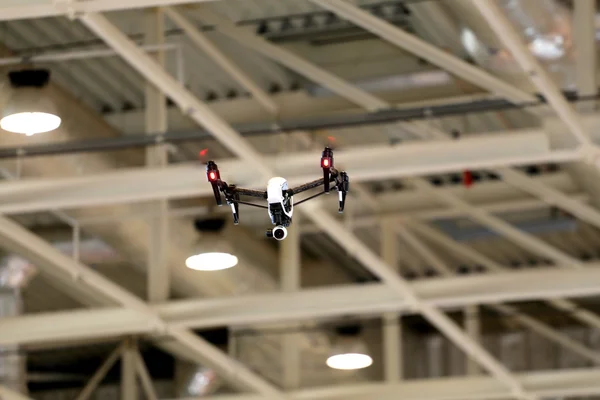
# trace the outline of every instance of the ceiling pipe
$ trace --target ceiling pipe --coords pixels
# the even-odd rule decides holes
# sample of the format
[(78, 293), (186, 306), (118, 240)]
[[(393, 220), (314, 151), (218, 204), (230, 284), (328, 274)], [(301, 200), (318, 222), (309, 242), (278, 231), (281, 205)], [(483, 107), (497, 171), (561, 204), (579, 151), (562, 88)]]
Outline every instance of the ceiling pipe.
[[(459, 102), (451, 104), (417, 107), (405, 109), (395, 109), (378, 112), (362, 113), (356, 113), (300, 120), (278, 121), (276, 125), (271, 122), (255, 124), (247, 124), (234, 126), (235, 130), (245, 137), (289, 132), (344, 128), (392, 123), (402, 121), (411, 121), (484, 112), (519, 109), (544, 105), (545, 101), (542, 97), (539, 102), (516, 105), (502, 99), (485, 99), (467, 102)], [(193, 131), (171, 132), (159, 135), (137, 134), (107, 138), (76, 140), (10, 147), (0, 147), (0, 159), (7, 159), (38, 156), (61, 155), (90, 152), (99, 152), (153, 146), (158, 142), (163, 143), (186, 143), (212, 139), (212, 135), (207, 130), (199, 129)], [(571, 102), (580, 102), (597, 100), (600, 96), (581, 97), (571, 92), (564, 92), (565, 97)]]

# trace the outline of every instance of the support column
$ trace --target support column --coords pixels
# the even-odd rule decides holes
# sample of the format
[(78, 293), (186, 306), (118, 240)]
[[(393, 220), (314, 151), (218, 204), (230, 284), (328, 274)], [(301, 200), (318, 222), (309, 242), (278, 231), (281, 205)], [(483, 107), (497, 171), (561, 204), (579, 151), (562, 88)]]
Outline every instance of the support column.
[(129, 339), (124, 342), (124, 347), (121, 359), (121, 400), (138, 400), (137, 373), (137, 345), (134, 339)]
[[(25, 356), (20, 353), (18, 345), (12, 346), (4, 346), (0, 348), (0, 383), (8, 389), (18, 393), (27, 394), (26, 373), (26, 369)], [(13, 317), (21, 315), (23, 310), (20, 289), (0, 286), (0, 318)]]
[[(170, 278), (168, 262), (168, 200), (160, 200), (150, 204), (151, 212), (155, 215), (149, 219), (150, 233), (148, 248), (148, 258), (147, 262), (148, 274), (148, 300), (153, 303), (166, 301), (169, 296)], [(145, 117), (146, 133), (152, 135), (165, 133), (167, 129), (167, 120), (166, 99), (163, 93), (148, 81), (145, 92), (146, 110)], [(146, 22), (146, 45), (164, 45), (164, 17), (161, 9), (152, 9), (147, 11)], [(168, 163), (167, 147), (163, 143), (147, 148), (146, 155), (146, 163), (148, 167), (165, 167)], [(165, 66), (165, 54), (163, 50), (159, 50), (153, 56), (161, 66)]]
[[(288, 229), (288, 237), (281, 244), (279, 258), (281, 285), (282, 291), (287, 292), (291, 292), (299, 290), (301, 286), (300, 277), (301, 260), (300, 243), (301, 238), (299, 226), (300, 221), (298, 216), (294, 214), (294, 222)], [(297, 338), (297, 334), (291, 333), (283, 336), (282, 350), (283, 380), (283, 387), (287, 390), (293, 390), (300, 388), (301, 376), (301, 353)]]
[[(384, 376), (387, 383), (397, 382), (402, 379), (403, 373), (402, 326), (400, 320), (401, 317), (394, 313), (388, 313), (383, 316), (383, 346), (384, 368)], [(396, 267), (398, 264), (398, 245), (395, 231), (396, 223), (394, 220), (383, 220), (381, 223), (380, 237), (381, 249), (381, 256), (387, 265)]]
[[(576, 51), (576, 83), (579, 96), (591, 96), (596, 95), (597, 91), (596, 67), (597, 63), (596, 56), (596, 43), (595, 20), (597, 9), (595, 0), (579, 0), (574, 2), (573, 23), (574, 38)], [(577, 107), (579, 111), (585, 111), (589, 112), (595, 110), (595, 102), (590, 101), (581, 103)]]
[(111, 353), (103, 363), (96, 371), (83, 388), (75, 400), (88, 400), (92, 394), (96, 389), (109, 371), (117, 361), (121, 358), (124, 347), (124, 345), (121, 345)]
[[(472, 305), (474, 306), (469, 306), (464, 309), (464, 323), (465, 329), (468, 335), (472, 338), (479, 343), (481, 342), (481, 337), (480, 310), (478, 305)], [(467, 375), (477, 375), (481, 373), (481, 370), (478, 364), (471, 359), (472, 358), (466, 357), (466, 371)]]

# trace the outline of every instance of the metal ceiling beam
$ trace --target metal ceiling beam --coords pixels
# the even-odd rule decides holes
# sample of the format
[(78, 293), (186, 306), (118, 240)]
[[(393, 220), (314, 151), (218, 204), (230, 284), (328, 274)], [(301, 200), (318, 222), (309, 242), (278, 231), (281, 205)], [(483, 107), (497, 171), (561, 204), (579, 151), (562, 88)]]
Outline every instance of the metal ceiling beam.
[[(463, 211), (449, 208), (445, 209), (424, 210), (416, 209), (412, 210), (399, 206), (397, 211), (393, 211), (383, 212), (376, 215), (359, 216), (353, 217), (352, 224), (353, 228), (363, 228), (375, 226), (382, 219), (388, 219), (396, 223), (401, 223), (411, 219), (423, 220), (446, 219), (461, 217), (466, 215)], [(490, 213), (520, 212), (533, 211), (549, 207), (544, 201), (526, 199), (528, 200), (501, 201), (487, 204), (479, 205), (480, 208)], [(303, 233), (317, 233), (321, 231), (318, 227), (312, 225), (303, 227)], [(589, 196), (582, 194), (577, 194), (576, 197), (581, 200), (588, 200)]]
[[(367, 268), (400, 294), (404, 296), (411, 305), (455, 344), (497, 379), (511, 389), (511, 393), (520, 398), (529, 398), (518, 381), (517, 382), (508, 369), (499, 362), (484, 348), (469, 337), (465, 332), (440, 310), (420, 301), (409, 285), (382, 260), (335, 219), (320, 207), (320, 202), (308, 202), (306, 208), (306, 215), (315, 223), (319, 225), (339, 244), (349, 252)], [(176, 104), (188, 113), (191, 118), (211, 131), (215, 137), (235, 154), (252, 166), (265, 178), (273, 175), (273, 171), (258, 152), (254, 149), (222, 119), (215, 114), (203, 103), (198, 100), (124, 35), (103, 17), (96, 14), (88, 14), (81, 18), (83, 23), (118, 52), (144, 76), (171, 97)], [(256, 377), (252, 381), (262, 392), (274, 390)], [(356, 97), (367, 94), (354, 87)]]
[[(514, 397), (512, 393), (489, 377), (483, 376), (471, 376), (469, 377), (447, 377), (434, 379), (410, 380), (395, 384), (390, 384), (386, 382), (374, 383), (348, 384), (337, 386), (302, 390), (289, 393), (289, 398), (296, 400), (362, 400), (366, 399), (389, 400), (397, 400), (400, 392), (403, 400), (446, 400), (485, 399), (502, 400)], [(600, 381), (598, 377), (600, 369), (572, 369), (535, 372), (515, 375), (528, 392), (537, 397), (550, 398), (593, 396), (600, 393)], [(221, 395), (212, 397), (206, 397), (206, 400), (262, 400), (261, 396), (245, 395)]]
[(343, 0), (310, 0), (310, 1), (375, 34), (383, 39), (440, 67), (464, 80), (486, 89), (515, 103), (526, 103), (536, 101), (535, 96), (507, 83), (487, 72), (466, 62), (451, 54), (438, 48), (415, 36), (407, 33), (393, 25)]
[[(255, 294), (229, 298), (183, 300), (152, 306), (152, 310), (171, 326), (196, 329), (229, 326), (243, 327), (342, 317), (349, 314), (377, 317), (386, 312), (411, 313), (416, 312), (405, 299), (393, 290), (381, 284), (367, 284), (303, 290), (296, 292)], [(600, 294), (600, 287), (596, 284), (600, 279), (600, 264), (588, 264), (584, 270), (554, 269), (540, 269), (477, 275), (434, 278), (410, 283), (411, 288), (426, 304), (448, 310), (456, 310), (469, 305), (553, 299), (557, 297), (586, 297)], [(45, 313), (0, 319), (0, 345), (37, 343), (51, 341), (55, 343), (92, 338), (142, 334), (152, 335), (155, 331), (147, 315), (133, 309), (107, 308)]]
[[(168, 200), (162, 199), (148, 205), (155, 215), (149, 218), (149, 231), (147, 259), (147, 270), (148, 300), (153, 303), (166, 301), (169, 297), (170, 291), (170, 274), (168, 262), (169, 238)], [(146, 83), (145, 94), (146, 118), (146, 134), (151, 135), (164, 134), (168, 127), (166, 97), (150, 83)], [(151, 9), (145, 17), (146, 29), (145, 41), (150, 45), (163, 44), (165, 40), (164, 31), (165, 26), (164, 16), (161, 9)], [(146, 165), (151, 168), (165, 168), (168, 164), (168, 156), (166, 144), (159, 144), (146, 148)], [(165, 51), (159, 51), (154, 56), (156, 62), (165, 67)]]
[(230, 380), (232, 384), (247, 389), (251, 389), (263, 394), (277, 397), (279, 391), (247, 368), (192, 332), (182, 328), (169, 326), (148, 304), (92, 269), (61, 253), (50, 244), (18, 224), (5, 217), (0, 217), (0, 246), (15, 249), (20, 254), (26, 254), (28, 259), (41, 269), (46, 270), (59, 270), (69, 275), (75, 280), (95, 291), (99, 292), (126, 308), (135, 311), (135, 315), (144, 315), (145, 323), (153, 332), (165, 335), (184, 345), (190, 353), (195, 354), (211, 366), (226, 379)]
[(322, 85), (342, 97), (370, 111), (376, 111), (390, 108), (389, 104), (382, 100), (360, 89), (348, 82), (309, 62), (302, 58), (283, 48), (273, 44), (251, 32), (238, 27), (234, 24), (218, 16), (204, 8), (202, 12), (202, 18), (217, 26), (217, 31), (228, 36), (240, 44), (254, 50), (267, 57), (308, 78), (314, 82)]
[[(519, 311), (516, 307), (500, 304), (491, 304), (487, 306), (500, 313), (511, 317), (525, 327), (581, 356), (597, 364), (600, 363), (600, 352), (590, 349), (574, 340), (567, 335), (536, 319)], [(420, 223), (412, 222), (412, 226), (418, 229), (432, 240), (456, 253), (469, 258), (493, 273), (499, 273), (506, 269), (485, 256), (470, 248), (452, 240), (430, 227)], [(417, 253), (442, 275), (449, 276), (453, 274), (447, 264), (439, 257), (423, 242), (405, 227), (399, 227), (398, 232)]]
[[(556, 264), (568, 268), (582, 268), (583, 262), (556, 248), (544, 241), (519, 229), (497, 217), (481, 209), (472, 206), (467, 202), (455, 196), (449, 195), (438, 198), (452, 207), (462, 210), (468, 217), (497, 232), (518, 245), (551, 260)], [(552, 306), (562, 311), (570, 312), (573, 317), (595, 328), (600, 328), (600, 316), (582, 309), (570, 301), (563, 299), (555, 299), (550, 301)], [(421, 180), (414, 180), (415, 184), (422, 190), (435, 195), (435, 191), (430, 184)]]
[(265, 177), (271, 175), (271, 171), (260, 155), (248, 142), (243, 140), (237, 132), (221, 118), (211, 111), (208, 106), (199, 100), (179, 82), (155, 62), (132, 41), (120, 31), (103, 16), (99, 14), (89, 13), (80, 17), (81, 22), (111, 47), (127, 62), (164, 93), (173, 100), (176, 105), (191, 119), (211, 132), (230, 151), (252, 165), (256, 172)]
[[(504, 236), (516, 244), (542, 256), (550, 259), (558, 264), (582, 264), (569, 255), (555, 248), (544, 241), (526, 233), (495, 216), (485, 211), (473, 206), (466, 201), (454, 196), (448, 195), (443, 197), (439, 197), (440, 202), (444, 203), (451, 207), (461, 210), (467, 216), (485, 226)], [(436, 191), (429, 182), (419, 179), (414, 179), (414, 183), (418, 189), (437, 197)]]
[(498, 380), (509, 387), (515, 396), (522, 398), (528, 397), (519, 383), (514, 378), (510, 372), (484, 348), (472, 339), (442, 311), (435, 307), (423, 302), (404, 279), (386, 263), (328, 213), (319, 207), (319, 202), (307, 202), (306, 208), (313, 221), (336, 242), (371, 272), (388, 285), (399, 293), (404, 295), (409, 304), (460, 349)]
[(180, 12), (171, 7), (163, 7), (164, 11), (168, 18), (170, 19), (184, 31), (189, 38), (198, 48), (202, 50), (219, 66), (241, 85), (270, 113), (275, 115), (278, 111), (278, 107), (268, 94), (262, 89), (243, 71), (239, 68), (216, 46), (191, 22)]
[[(597, 12), (597, 5), (595, 0), (581, 0), (574, 2), (573, 23), (574, 43), (576, 51), (576, 60), (575, 64), (576, 72), (576, 82), (578, 94), (582, 96), (594, 95), (598, 92), (597, 75), (596, 33), (595, 20)], [(590, 111), (595, 109), (595, 103), (586, 103), (576, 106), (580, 111)]]
[(578, 218), (600, 229), (600, 210), (582, 202), (572, 198), (568, 195), (535, 180), (523, 173), (514, 169), (506, 168), (500, 168), (495, 170), (499, 174), (504, 181), (528, 194), (538, 198), (550, 205), (556, 206), (561, 209), (567, 211)]
[[(459, 171), (466, 169), (482, 169), (510, 165), (550, 162), (563, 162), (579, 160), (580, 154), (575, 151), (550, 151), (546, 135), (541, 130), (527, 131), (514, 131), (509, 134), (490, 135), (449, 142), (442, 146), (436, 143), (410, 143), (400, 146), (380, 146), (349, 148), (336, 152), (336, 162), (344, 167), (354, 182), (378, 180)], [(0, 186), (0, 213), (17, 213), (69, 208), (86, 207), (172, 198), (210, 196), (212, 192), (200, 165), (195, 163), (151, 169), (147, 168), (120, 169), (115, 172), (71, 178), (35, 179), (6, 182)], [(278, 175), (286, 177), (291, 185), (314, 179), (314, 174), (305, 171), (319, 172), (318, 155), (313, 152), (289, 153), (285, 157), (269, 156), (264, 158), (264, 165)], [(218, 162), (222, 175), (239, 185), (264, 186), (264, 177), (250, 170), (244, 160), (224, 160)]]
[[(581, 146), (588, 147), (592, 145), (589, 134), (581, 122), (578, 114), (565, 98), (544, 68), (525, 45), (517, 32), (497, 3), (486, 0), (471, 0), (472, 4), (477, 8), (497, 37), (507, 48), (532, 82), (544, 96), (550, 105), (568, 127)], [(578, 51), (586, 51), (582, 49)]]
[(78, 15), (95, 12), (102, 12), (119, 11), (173, 5), (211, 1), (215, 0), (129, 0), (125, 1), (115, 0), (62, 1), (38, 0), (26, 1), (26, 4), (16, 4), (0, 6), (0, 21), (40, 18), (61, 16)]

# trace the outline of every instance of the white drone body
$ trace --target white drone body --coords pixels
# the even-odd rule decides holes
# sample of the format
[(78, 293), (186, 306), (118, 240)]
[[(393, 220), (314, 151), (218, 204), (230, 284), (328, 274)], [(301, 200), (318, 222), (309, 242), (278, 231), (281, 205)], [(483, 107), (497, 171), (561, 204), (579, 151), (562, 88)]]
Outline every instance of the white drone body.
[[(346, 172), (336, 170), (333, 165), (333, 152), (329, 147), (325, 147), (321, 157), (321, 167), (324, 177), (290, 189), (286, 179), (281, 177), (274, 177), (268, 180), (266, 191), (241, 188), (234, 185), (229, 185), (221, 179), (218, 167), (214, 161), (209, 161), (206, 166), (207, 180), (211, 183), (217, 205), (223, 205), (221, 194), (223, 192), (227, 204), (231, 206), (234, 222), (237, 226), (239, 222), (239, 205), (242, 204), (267, 209), (270, 218), (274, 228), (266, 231), (266, 236), (278, 240), (284, 240), (287, 236), (287, 227), (291, 226), (294, 207), (293, 196), (323, 186), (323, 191), (297, 201), (296, 206), (321, 195), (329, 193), (331, 184), (338, 191), (339, 213), (343, 212), (347, 193), (349, 189), (349, 178)], [(267, 201), (267, 206), (248, 202), (241, 199), (242, 195)]]
[(288, 184), (286, 179), (281, 177), (273, 177), (268, 181), (267, 188), (267, 194), (268, 212), (271, 220), (275, 227), (273, 230), (274, 237), (279, 240), (283, 240), (287, 235), (287, 231), (286, 227), (289, 226), (292, 220), (293, 212), (293, 196), (289, 196), (287, 193), (288, 189)]

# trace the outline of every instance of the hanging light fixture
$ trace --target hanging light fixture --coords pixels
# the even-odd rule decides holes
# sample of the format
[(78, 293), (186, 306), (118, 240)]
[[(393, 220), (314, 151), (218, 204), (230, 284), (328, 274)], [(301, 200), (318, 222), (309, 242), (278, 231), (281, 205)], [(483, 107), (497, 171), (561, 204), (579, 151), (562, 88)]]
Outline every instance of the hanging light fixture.
[(191, 269), (201, 271), (217, 271), (231, 268), (237, 265), (239, 259), (233, 253), (233, 249), (230, 243), (224, 239), (220, 233), (225, 223), (225, 219), (208, 219), (204, 220), (197, 220), (195, 223), (196, 229), (200, 232), (200, 237), (192, 255), (186, 259), (186, 266)]
[(13, 93), (6, 107), (4, 108), (0, 122), (0, 127), (6, 131), (30, 136), (41, 133), (53, 131), (59, 127), (62, 121), (53, 102), (46, 94), (44, 90), (48, 83), (50, 78), (50, 72), (47, 70), (33, 69), (24, 69), (26, 70), (13, 71), (8, 74), (10, 83), (13, 89)]
[(344, 370), (354, 370), (366, 368), (372, 365), (373, 361), (372, 357), (368, 353), (367, 347), (361, 336), (361, 327), (357, 325), (347, 325), (349, 326), (338, 327), (336, 330), (337, 333), (332, 351), (326, 362), (327, 366), (333, 369)]

